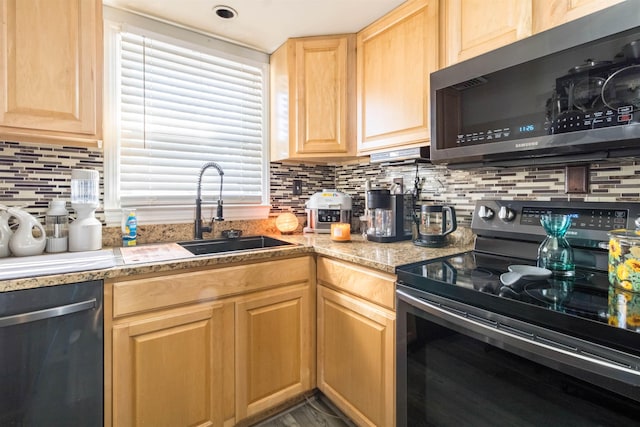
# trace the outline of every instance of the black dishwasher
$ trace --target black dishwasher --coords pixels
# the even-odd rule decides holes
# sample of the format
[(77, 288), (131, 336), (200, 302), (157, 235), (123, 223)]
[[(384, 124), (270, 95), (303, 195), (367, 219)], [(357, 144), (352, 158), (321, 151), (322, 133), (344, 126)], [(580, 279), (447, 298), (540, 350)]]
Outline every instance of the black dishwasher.
[(0, 426), (66, 426), (103, 426), (103, 281), (92, 281), (0, 293)]

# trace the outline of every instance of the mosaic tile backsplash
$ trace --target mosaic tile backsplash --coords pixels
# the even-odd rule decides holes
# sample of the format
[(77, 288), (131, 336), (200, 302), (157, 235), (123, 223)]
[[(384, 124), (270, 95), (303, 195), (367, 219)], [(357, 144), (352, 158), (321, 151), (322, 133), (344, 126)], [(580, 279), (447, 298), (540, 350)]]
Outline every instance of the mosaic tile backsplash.
[[(383, 167), (363, 160), (337, 165), (307, 165), (295, 163), (272, 163), (270, 169), (272, 215), (289, 211), (300, 217), (305, 218), (305, 202), (316, 192), (326, 189), (336, 189), (352, 196), (354, 218), (363, 215), (365, 184), (368, 179), (373, 188), (389, 188), (394, 181), (401, 177), (405, 192), (419, 187), (421, 201), (455, 205), (460, 225), (469, 225), (471, 212), (476, 201), (486, 198), (532, 200), (632, 201), (640, 202), (640, 165), (632, 160), (590, 164), (590, 193), (569, 195), (564, 193), (565, 173), (563, 167), (530, 167), (478, 170), (451, 170), (426, 163), (415, 165), (391, 166)], [(103, 175), (102, 151), (92, 149), (41, 144), (27, 144), (11, 142), (0, 142), (0, 203), (23, 207), (33, 215), (44, 216), (49, 200), (56, 198), (69, 199), (71, 168), (95, 168)], [(292, 190), (294, 178), (302, 181), (302, 196), (293, 196)], [(97, 217), (103, 221), (104, 214), (98, 210)]]
[[(55, 199), (70, 200), (71, 170), (77, 168), (88, 168), (98, 170), (100, 174), (100, 191), (102, 200), (103, 188), (103, 155), (101, 150), (78, 147), (71, 147), (43, 144), (32, 144), (0, 141), (0, 203), (23, 208), (33, 215), (44, 218), (50, 200)], [(98, 219), (103, 220), (103, 210), (99, 210), (95, 212)]]
[[(311, 194), (324, 188), (334, 188), (352, 196), (354, 218), (362, 215), (364, 208), (365, 183), (368, 179), (372, 188), (390, 188), (395, 179), (402, 179), (404, 192), (411, 192), (417, 184), (421, 203), (449, 204), (455, 207), (460, 226), (469, 226), (473, 209), (477, 201), (485, 199), (540, 200), (580, 200), (596, 202), (640, 202), (640, 164), (633, 160), (596, 163), (590, 165), (589, 180), (589, 194), (565, 194), (565, 167), (529, 167), (476, 170), (452, 170), (427, 163), (412, 165), (382, 167), (367, 161), (334, 166), (333, 185), (329, 187), (328, 175), (316, 181), (319, 172), (328, 174), (332, 171), (309, 166), (272, 163), (272, 183), (271, 192), (274, 209), (290, 208), (297, 214), (304, 215), (304, 203)], [(295, 202), (298, 206), (289, 206), (292, 183), (292, 179), (303, 179), (303, 195)], [(279, 175), (273, 174), (274, 170), (279, 171)]]

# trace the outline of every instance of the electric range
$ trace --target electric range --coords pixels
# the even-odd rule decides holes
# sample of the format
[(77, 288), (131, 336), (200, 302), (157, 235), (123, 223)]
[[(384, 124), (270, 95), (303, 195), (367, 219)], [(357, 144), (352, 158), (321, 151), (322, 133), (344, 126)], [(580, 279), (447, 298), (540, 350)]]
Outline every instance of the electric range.
[[(417, 389), (424, 391), (451, 380), (428, 383), (431, 376), (451, 369), (444, 360), (455, 360), (479, 342), (505, 352), (536, 366), (531, 375), (537, 379), (540, 367), (551, 370), (553, 382), (566, 384), (565, 374), (595, 388), (595, 396), (613, 392), (618, 401), (624, 401), (629, 413), (640, 410), (640, 295), (610, 286), (608, 275), (608, 232), (613, 229), (634, 229), (640, 217), (640, 203), (556, 202), (487, 200), (478, 203), (474, 210), (471, 225), (476, 237), (473, 251), (397, 267), (397, 343), (398, 425), (421, 425), (419, 420), (428, 419), (436, 410), (426, 404), (418, 404), (418, 415), (410, 415), (417, 407), (407, 396), (415, 386), (416, 378), (422, 378)], [(511, 265), (536, 265), (537, 251), (546, 234), (540, 223), (540, 216), (546, 213), (572, 214), (572, 223), (566, 236), (573, 249), (577, 275), (570, 279), (554, 277), (524, 280), (509, 284), (500, 278)], [(456, 370), (486, 358), (486, 350), (454, 366)], [(464, 336), (473, 341), (457, 348), (446, 340)], [(444, 341), (445, 358), (426, 357), (429, 352), (435, 352)], [(409, 373), (417, 366), (423, 367), (418, 377)], [(476, 375), (483, 375), (486, 369), (497, 369), (491, 362)], [(564, 411), (557, 419), (577, 415)], [(602, 414), (613, 406), (603, 403)], [(525, 372), (528, 367), (520, 367), (515, 372)], [(480, 388), (476, 395), (488, 392)], [(625, 412), (611, 409), (611, 414)], [(535, 387), (552, 387), (546, 383)], [(583, 425), (588, 425), (594, 420), (590, 418)], [(448, 392), (440, 389), (432, 394)], [(515, 363), (511, 357), (507, 365)]]
[[(512, 201), (483, 201), (476, 206), (472, 220), (472, 229), (477, 236), (474, 251), (397, 267), (398, 282), (404, 286), (428, 292), (563, 332), (567, 332), (640, 355), (640, 312), (637, 319), (628, 316), (634, 307), (621, 307), (637, 300), (640, 309), (640, 295), (611, 288), (608, 278), (608, 230), (619, 228), (635, 228), (635, 222), (640, 216), (640, 204), (619, 204), (574, 202), (569, 205), (564, 202)], [(546, 235), (539, 221), (542, 213), (570, 213), (574, 215), (567, 239), (573, 247), (576, 264), (576, 277), (572, 279), (523, 280), (511, 286), (504, 285), (499, 278), (512, 265), (536, 265), (537, 248)], [(617, 296), (626, 295), (626, 302)]]

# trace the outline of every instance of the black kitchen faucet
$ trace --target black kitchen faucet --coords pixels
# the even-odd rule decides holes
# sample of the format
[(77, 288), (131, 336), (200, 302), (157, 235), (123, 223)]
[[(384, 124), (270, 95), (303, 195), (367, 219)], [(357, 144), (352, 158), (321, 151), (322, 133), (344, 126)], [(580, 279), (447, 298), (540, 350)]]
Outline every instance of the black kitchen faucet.
[(217, 202), (217, 206), (216, 217), (211, 221), (223, 221), (223, 203), (222, 199), (223, 177), (224, 173), (221, 167), (216, 162), (207, 162), (200, 169), (197, 188), (196, 207), (194, 230), (194, 239), (199, 240), (203, 239), (203, 232), (212, 232), (212, 226), (202, 226), (201, 197), (201, 192), (202, 178), (204, 173), (208, 168), (212, 167), (216, 169), (220, 177), (219, 198)]

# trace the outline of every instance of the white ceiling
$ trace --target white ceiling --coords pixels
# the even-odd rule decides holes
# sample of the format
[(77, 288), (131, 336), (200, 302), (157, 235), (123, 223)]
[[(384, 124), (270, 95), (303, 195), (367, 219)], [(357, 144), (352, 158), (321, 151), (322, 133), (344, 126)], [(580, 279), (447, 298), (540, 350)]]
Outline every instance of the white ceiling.
[[(404, 2), (406, 0), (104, 0), (104, 4), (153, 17), (254, 48), (266, 53), (271, 53), (288, 38), (346, 33), (355, 33)], [(238, 12), (238, 16), (230, 20), (223, 20), (216, 15), (212, 8), (219, 5), (229, 6)]]

